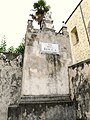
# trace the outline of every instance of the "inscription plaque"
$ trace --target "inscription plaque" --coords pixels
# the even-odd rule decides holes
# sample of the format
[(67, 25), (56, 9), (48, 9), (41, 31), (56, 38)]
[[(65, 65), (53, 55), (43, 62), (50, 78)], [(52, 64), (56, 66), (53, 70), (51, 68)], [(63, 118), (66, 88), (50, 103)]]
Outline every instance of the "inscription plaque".
[(41, 53), (56, 54), (59, 54), (59, 45), (58, 44), (46, 43), (41, 42), (40, 44), (41, 46)]

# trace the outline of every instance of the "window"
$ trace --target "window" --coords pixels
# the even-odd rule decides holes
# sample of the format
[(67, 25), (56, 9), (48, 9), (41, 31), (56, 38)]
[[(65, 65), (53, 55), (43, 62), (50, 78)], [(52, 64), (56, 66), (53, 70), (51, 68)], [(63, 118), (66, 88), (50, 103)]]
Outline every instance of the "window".
[(79, 39), (77, 29), (75, 26), (71, 32), (71, 37), (73, 45), (76, 45), (79, 41)]

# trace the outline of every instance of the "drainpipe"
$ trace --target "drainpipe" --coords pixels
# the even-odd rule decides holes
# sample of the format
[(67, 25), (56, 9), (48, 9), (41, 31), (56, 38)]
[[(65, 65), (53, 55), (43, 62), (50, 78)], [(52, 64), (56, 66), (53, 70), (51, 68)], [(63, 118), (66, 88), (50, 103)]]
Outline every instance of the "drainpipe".
[(89, 44), (90, 47), (90, 41), (89, 36), (87, 30), (87, 28), (85, 22), (83, 13), (81, 5), (80, 4), (80, 9), (82, 17), (83, 22), (85, 29), (87, 37)]

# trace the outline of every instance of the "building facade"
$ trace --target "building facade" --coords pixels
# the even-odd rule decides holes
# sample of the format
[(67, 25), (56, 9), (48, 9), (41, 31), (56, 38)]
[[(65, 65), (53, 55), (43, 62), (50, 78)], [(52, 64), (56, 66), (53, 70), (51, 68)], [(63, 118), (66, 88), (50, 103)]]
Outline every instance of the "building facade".
[(68, 30), (70, 38), (71, 48), (72, 53), (73, 63), (77, 63), (90, 58), (90, 0), (81, 0), (80, 2), (72, 13), (67, 20), (66, 23)]

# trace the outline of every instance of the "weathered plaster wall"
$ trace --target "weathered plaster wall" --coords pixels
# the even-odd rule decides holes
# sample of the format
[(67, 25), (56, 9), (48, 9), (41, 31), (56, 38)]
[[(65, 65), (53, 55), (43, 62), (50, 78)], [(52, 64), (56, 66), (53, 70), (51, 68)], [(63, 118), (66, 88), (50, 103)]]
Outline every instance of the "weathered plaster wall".
[[(54, 31), (48, 30), (41, 31), (32, 29), (32, 32), (31, 30), (27, 30), (26, 37), (26, 44), (24, 58), (23, 74), (22, 87), (22, 95), (52, 95), (61, 94), (59, 95), (65, 94), (69, 94), (69, 90), (68, 75), (67, 68), (69, 64), (70, 66), (71, 60), (71, 54), (69, 40), (68, 35), (60, 34), (55, 35), (57, 34)], [(40, 53), (40, 42), (49, 43), (54, 43), (59, 45), (59, 55), (49, 54), (44, 53)]]
[(72, 103), (63, 103), (65, 104), (61, 103), (63, 104), (34, 104), (22, 105), (21, 110), (21, 116), (20, 116), (22, 120), (75, 120), (76, 116), (74, 113), (75, 113), (75, 106), (72, 105)]
[(89, 60), (76, 64), (70, 67), (69, 66), (69, 70), (70, 86), (71, 98), (77, 102), (77, 116), (78, 120), (90, 120), (90, 58)]
[[(90, 31), (88, 31), (88, 24), (89, 24), (90, 20), (90, 13), (89, 15), (90, 11), (90, 0), (83, 0), (79, 6), (74, 12), (70, 18), (67, 22), (66, 25), (67, 23), (67, 28), (69, 29), (67, 29), (69, 33), (70, 39), (71, 47), (73, 62), (74, 64), (79, 62), (90, 58)], [(77, 44), (73, 45), (73, 38), (71, 36), (71, 32), (75, 26), (76, 26), (78, 34), (79, 40), (79, 42)], [(88, 33), (88, 34), (87, 36), (87, 31)]]
[(16, 60), (17, 55), (14, 55), (9, 53), (9, 54), (7, 53), (6, 55), (1, 53), (0, 54), (0, 120), (7, 120), (8, 112), (8, 108), (10, 104), (16, 104), (18, 101), (20, 96), (21, 86), (22, 70), (20, 66), (20, 60), (19, 62), (17, 58)]

